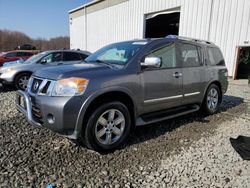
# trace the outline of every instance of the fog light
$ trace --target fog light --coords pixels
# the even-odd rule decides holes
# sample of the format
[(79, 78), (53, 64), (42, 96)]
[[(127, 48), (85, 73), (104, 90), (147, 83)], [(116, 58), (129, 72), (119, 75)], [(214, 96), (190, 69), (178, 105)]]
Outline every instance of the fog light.
[(55, 120), (55, 118), (52, 114), (48, 114), (47, 117), (47, 122), (50, 124), (54, 124)]

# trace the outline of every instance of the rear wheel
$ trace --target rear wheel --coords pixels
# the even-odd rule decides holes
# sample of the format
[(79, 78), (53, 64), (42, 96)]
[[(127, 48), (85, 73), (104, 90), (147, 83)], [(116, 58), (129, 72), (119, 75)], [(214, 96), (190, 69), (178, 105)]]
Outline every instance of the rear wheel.
[(31, 75), (30, 73), (20, 73), (22, 74), (17, 75), (14, 81), (15, 83), (15, 87), (20, 90), (25, 90), (27, 87), (29, 79)]
[(206, 94), (204, 98), (203, 105), (203, 111), (207, 114), (213, 114), (217, 111), (220, 104), (222, 100), (222, 97), (221, 92), (218, 86), (214, 84), (211, 84), (208, 89), (207, 88)]
[(114, 150), (122, 144), (128, 135), (130, 131), (131, 123), (131, 119), (129, 111), (127, 107), (123, 103), (116, 101), (118, 102), (110, 102), (102, 105), (95, 110), (93, 112), (89, 118), (84, 132), (84, 143), (91, 149), (102, 152), (108, 152)]

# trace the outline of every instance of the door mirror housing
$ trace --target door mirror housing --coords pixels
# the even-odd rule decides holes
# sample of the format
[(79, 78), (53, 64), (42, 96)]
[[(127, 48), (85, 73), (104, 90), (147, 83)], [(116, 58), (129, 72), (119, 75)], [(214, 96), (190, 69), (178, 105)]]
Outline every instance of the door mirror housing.
[(161, 58), (157, 57), (146, 57), (144, 61), (144, 62), (141, 63), (142, 68), (143, 67), (150, 68), (160, 68), (162, 64)]

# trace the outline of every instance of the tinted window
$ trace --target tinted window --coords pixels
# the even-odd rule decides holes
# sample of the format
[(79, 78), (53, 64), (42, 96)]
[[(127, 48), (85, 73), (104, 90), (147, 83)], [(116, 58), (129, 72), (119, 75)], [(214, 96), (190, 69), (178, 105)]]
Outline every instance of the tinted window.
[(224, 66), (225, 64), (225, 62), (222, 54), (220, 50), (221, 49), (215, 48), (208, 48), (208, 57), (211, 65)]
[(85, 60), (88, 56), (84, 54), (80, 54), (81, 60)]
[(20, 57), (25, 56), (24, 52), (17, 52), (17, 57)]
[(193, 67), (200, 66), (201, 64), (199, 60), (200, 58), (199, 59), (199, 54), (201, 54), (201, 52), (198, 52), (198, 47), (194, 45), (190, 44), (181, 44), (181, 55), (184, 68), (185, 67)]
[(16, 52), (11, 52), (4, 55), (7, 57), (16, 57), (17, 53), (16, 55)]
[(25, 52), (25, 56), (32, 56), (34, 54), (27, 52)]
[(46, 61), (46, 63), (58, 62), (62, 60), (62, 53), (60, 52), (54, 52), (56, 53), (52, 53), (48, 55), (41, 59), (41, 61)]
[(147, 56), (148, 57), (160, 57), (162, 61), (161, 69), (162, 68), (171, 68), (176, 67), (176, 57), (175, 44), (173, 43), (169, 43), (169, 44), (154, 51)]
[(74, 61), (81, 60), (80, 57), (81, 56), (77, 53), (68, 52), (64, 52), (64, 61)]

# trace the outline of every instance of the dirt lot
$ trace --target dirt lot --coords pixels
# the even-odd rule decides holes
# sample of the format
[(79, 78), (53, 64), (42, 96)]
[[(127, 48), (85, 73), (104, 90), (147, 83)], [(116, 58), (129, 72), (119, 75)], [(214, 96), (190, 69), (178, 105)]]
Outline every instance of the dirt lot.
[(247, 80), (231, 82), (229, 89), (225, 96), (219, 113), (208, 117), (202, 117), (198, 113), (136, 129), (122, 148), (114, 153), (102, 155), (75, 145), (69, 141), (45, 129), (36, 129), (28, 125), (23, 115), (17, 112), (14, 105), (15, 91), (5, 91), (0, 88), (0, 187), (43, 187), (49, 183), (53, 183), (59, 187), (121, 187), (250, 187), (250, 161), (243, 161), (230, 145), (229, 138), (241, 135), (250, 136), (250, 89), (247, 85)]

